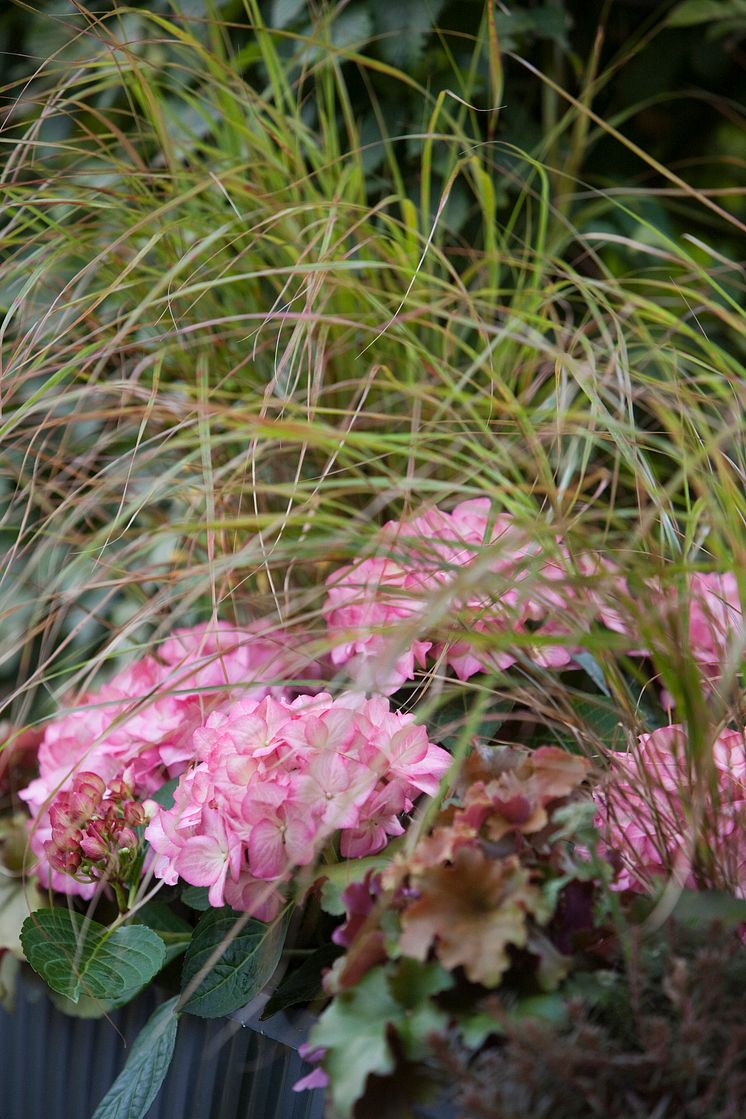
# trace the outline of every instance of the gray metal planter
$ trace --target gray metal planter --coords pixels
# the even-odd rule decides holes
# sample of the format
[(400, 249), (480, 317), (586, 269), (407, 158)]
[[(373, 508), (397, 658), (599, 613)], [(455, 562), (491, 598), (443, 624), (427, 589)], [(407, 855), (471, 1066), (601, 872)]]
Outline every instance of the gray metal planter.
[[(308, 1015), (277, 1015), (263, 1024), (253, 1012), (246, 1018), (239, 1011), (232, 1019), (206, 1020), (185, 1015), (180, 1022), (173, 1062), (160, 1092), (147, 1114), (147, 1119), (323, 1119), (323, 1092), (293, 1093), (292, 1084), (310, 1070), (296, 1053), (312, 1020)], [(0, 1010), (0, 1051), (3, 1057), (1, 1119), (89, 1119), (124, 1065), (129, 1048), (162, 996), (153, 990), (143, 994), (130, 1005), (112, 1014), (109, 1019), (86, 1020), (71, 1018), (54, 1007), (41, 984), (25, 976), (19, 981), (16, 1011), (11, 1016)]]

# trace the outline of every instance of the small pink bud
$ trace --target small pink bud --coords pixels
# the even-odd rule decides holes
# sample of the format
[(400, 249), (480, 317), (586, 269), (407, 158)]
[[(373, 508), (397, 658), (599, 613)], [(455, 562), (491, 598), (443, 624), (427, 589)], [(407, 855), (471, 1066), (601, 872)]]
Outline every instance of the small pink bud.
[(76, 817), (71, 811), (67, 804), (61, 805), (59, 798), (51, 807), (49, 812), (50, 820), (53, 830), (65, 829), (73, 826), (76, 821)]
[(107, 826), (112, 827), (119, 821), (120, 817), (118, 806), (115, 802), (109, 800), (104, 802), (100, 808), (100, 814), (99, 819), (106, 822)]
[(138, 843), (137, 835), (128, 827), (123, 827), (119, 832), (116, 838), (116, 842), (121, 850), (131, 850), (137, 847)]
[(87, 833), (82, 836), (80, 843), (80, 847), (84, 855), (89, 859), (96, 861), (104, 858), (109, 852), (109, 847), (99, 835)]
[(76, 822), (89, 820), (96, 810), (97, 804), (94, 799), (82, 792), (73, 791), (70, 797), (70, 812)]
[(124, 819), (126, 823), (132, 827), (140, 826), (145, 823), (146, 817), (145, 812), (142, 805), (131, 800), (124, 805)]
[(52, 839), (57, 850), (61, 852), (72, 852), (78, 849), (82, 836), (82, 832), (78, 829), (67, 828), (65, 829), (53, 829), (52, 835)]
[(50, 865), (55, 869), (65, 873), (74, 875), (80, 867), (81, 859), (80, 851), (66, 852), (55, 851), (49, 854)]
[(124, 800), (122, 801), (132, 800), (134, 796), (134, 791), (128, 783), (120, 779), (115, 779), (110, 783), (109, 790), (111, 798), (115, 800)]
[(108, 838), (108, 829), (106, 821), (99, 818), (97, 818), (89, 822), (86, 831), (88, 835), (92, 835), (105, 842)]
[(106, 790), (106, 785), (102, 778), (97, 774), (92, 772), (85, 771), (77, 774), (73, 781), (72, 788), (74, 792), (82, 793), (90, 798), (97, 804), (101, 801)]

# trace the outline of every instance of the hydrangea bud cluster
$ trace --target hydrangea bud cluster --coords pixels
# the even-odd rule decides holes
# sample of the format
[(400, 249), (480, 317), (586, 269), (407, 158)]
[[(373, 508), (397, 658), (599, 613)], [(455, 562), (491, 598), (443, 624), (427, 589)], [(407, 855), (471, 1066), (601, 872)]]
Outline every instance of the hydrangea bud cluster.
[[(414, 665), (425, 666), (427, 655), (442, 657), (462, 681), (484, 669), (504, 669), (515, 663), (518, 653), (508, 645), (510, 635), (522, 635), (521, 645), (539, 665), (563, 667), (572, 661), (573, 648), (568, 642), (567, 614), (578, 607), (578, 595), (573, 591), (570, 560), (560, 540), (556, 540), (553, 557), (548, 555), (507, 515), (494, 515), (489, 499), (473, 499), (458, 504), (450, 513), (434, 508), (406, 522), (390, 521), (382, 528), (381, 545), (386, 557), (368, 558), (343, 567), (328, 577), (325, 616), (330, 634), (337, 642), (330, 655), (334, 664), (344, 667), (365, 685), (389, 694), (414, 676)], [(433, 629), (444, 629), (443, 621), (456, 611), (461, 620), (460, 631), (467, 629), (485, 641), (460, 638), (444, 646), (430, 639)], [(533, 647), (525, 636), (538, 630), (541, 638)], [(504, 637), (490, 649), (496, 635)], [(559, 637), (557, 644), (546, 638)]]
[[(723, 730), (715, 740), (712, 751), (712, 783), (705, 778), (700, 807), (695, 806), (686, 748), (686, 728), (676, 724), (642, 735), (630, 753), (615, 755), (613, 768), (606, 785), (595, 793), (598, 810), (595, 823), (604, 838), (607, 853), (618, 867), (615, 889), (644, 891), (656, 877), (675, 875), (679, 884), (693, 889), (704, 884), (733, 890), (739, 897), (746, 897), (746, 727), (743, 731)], [(705, 841), (702, 849), (695, 842), (699, 835)]]
[(152, 866), (156, 876), (173, 885), (180, 878), (193, 885), (208, 887), (212, 906), (226, 904), (265, 920), (274, 918), (282, 902), (281, 888), (296, 868), (313, 864), (327, 844), (339, 835), (339, 852), (344, 859), (366, 856), (381, 850), (390, 838), (403, 833), (401, 819), (421, 793), (433, 794), (452, 759), (446, 751), (430, 742), (425, 728), (415, 724), (413, 716), (391, 711), (387, 700), (346, 694), (336, 700), (326, 693), (289, 700), (241, 700), (226, 711), (213, 713), (193, 738), (200, 761), (181, 778), (172, 808), (156, 812), (145, 833), (157, 856)]
[(231, 703), (237, 695), (263, 696), (289, 694), (280, 681), (319, 674), (319, 667), (304, 660), (296, 639), (288, 632), (272, 630), (265, 624), (240, 629), (222, 622), (177, 631), (151, 654), (127, 667), (97, 691), (84, 695), (76, 706), (47, 726), (39, 750), (39, 777), (20, 793), (32, 812), (31, 849), (37, 858), (40, 883), (65, 893), (91, 897), (96, 886), (69, 875), (61, 857), (50, 863), (47, 844), (54, 839), (51, 811), (57, 806), (62, 814), (67, 808), (66, 798), (80, 769), (96, 775), (110, 791), (116, 781), (125, 781), (137, 798), (152, 795), (165, 781), (181, 774), (194, 756), (192, 742), (194, 731), (203, 724), (209, 713)]
[(51, 868), (90, 884), (102, 880), (123, 884), (128, 882), (136, 866), (140, 841), (134, 829), (145, 824), (146, 818), (142, 804), (134, 800), (132, 788), (120, 780), (112, 781), (107, 791), (105, 783), (97, 774), (83, 771), (74, 777), (70, 790), (59, 794), (50, 810), (51, 838), (46, 842), (45, 851)]

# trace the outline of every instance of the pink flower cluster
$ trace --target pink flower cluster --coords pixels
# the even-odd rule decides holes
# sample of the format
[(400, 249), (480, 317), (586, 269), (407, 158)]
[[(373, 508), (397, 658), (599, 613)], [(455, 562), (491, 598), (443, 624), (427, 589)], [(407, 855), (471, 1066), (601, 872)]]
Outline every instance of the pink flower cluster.
[(630, 753), (617, 755), (608, 782), (595, 794), (598, 807), (596, 825), (602, 834), (606, 850), (619, 867), (614, 886), (618, 889), (643, 891), (655, 877), (675, 875), (680, 884), (692, 889), (703, 884), (734, 890), (740, 897), (746, 897), (746, 731), (723, 730), (712, 747), (713, 788), (705, 781), (699, 820), (691, 795), (692, 781), (686, 755), (686, 729), (676, 724), (641, 736)]
[(689, 648), (702, 667), (705, 675), (714, 682), (719, 674), (727, 655), (729, 643), (734, 639), (743, 638), (744, 624), (737, 581), (734, 574), (696, 573), (689, 578), (689, 623), (688, 630)]
[(212, 711), (228, 704), (238, 693), (258, 699), (272, 692), (285, 693), (275, 682), (318, 673), (318, 666), (303, 663), (290, 634), (256, 625), (241, 629), (220, 622), (177, 631), (152, 654), (126, 668), (96, 692), (84, 694), (78, 705), (48, 725), (39, 748), (39, 775), (21, 794), (32, 814), (31, 847), (38, 860), (38, 875), (42, 884), (64, 892), (92, 896), (96, 884), (80, 883), (49, 864), (46, 847), (53, 838), (51, 810), (60, 796), (70, 789), (80, 768), (99, 777), (108, 788), (117, 779), (127, 783), (137, 798), (154, 793), (165, 781), (182, 773), (193, 757), (192, 737)]
[[(572, 559), (558, 536), (549, 553), (508, 515), (495, 515), (487, 498), (460, 502), (450, 513), (434, 508), (408, 520), (387, 522), (379, 536), (381, 554), (345, 565), (328, 576), (324, 612), (328, 631), (334, 642), (330, 658), (364, 688), (390, 694), (426, 666), (428, 657), (443, 660), (462, 681), (483, 670), (502, 670), (516, 663), (519, 648), (538, 665), (560, 669), (569, 665), (578, 651), (569, 635), (595, 620), (632, 639), (629, 655), (649, 655), (639, 644), (637, 619), (627, 605), (633, 600), (626, 581), (613, 564), (598, 555), (586, 554)], [(745, 634), (736, 576), (732, 574), (694, 574), (688, 580), (688, 648), (701, 666), (704, 679), (715, 683), (725, 661), (729, 643)], [(654, 581), (644, 608), (664, 629), (672, 624), (673, 595)], [(456, 639), (443, 642), (442, 637), (455, 615), (460, 631)]]
[[(573, 650), (567, 643), (568, 627), (561, 619), (579, 605), (573, 591), (569, 558), (559, 539), (555, 543), (555, 558), (547, 556), (508, 515), (494, 515), (488, 498), (460, 502), (450, 513), (434, 508), (406, 522), (388, 521), (380, 536), (387, 556), (364, 559), (339, 569), (328, 578), (325, 613), (328, 629), (337, 642), (330, 655), (334, 665), (345, 667), (363, 686), (389, 694), (414, 676), (414, 666), (424, 667), (427, 655), (443, 658), (462, 681), (485, 668), (505, 669), (516, 662), (517, 652), (509, 647), (509, 635), (525, 635), (538, 629), (541, 640), (529, 649), (533, 661), (544, 666), (563, 667), (571, 663)], [(442, 645), (428, 638), (455, 609), (464, 627), (485, 638), (484, 642), (462, 639)], [(506, 636), (501, 648), (490, 649), (488, 638), (500, 633)]]
[(416, 725), (411, 715), (392, 712), (386, 699), (346, 695), (336, 699), (324, 693), (291, 701), (269, 697), (259, 701), (244, 698), (225, 711), (213, 713), (193, 738), (200, 762), (181, 778), (172, 808), (157, 810), (145, 833), (157, 856), (152, 866), (156, 876), (173, 885), (180, 878), (193, 885), (208, 887), (212, 906), (227, 904), (267, 921), (275, 916), (282, 901), (281, 887), (296, 868), (311, 864), (338, 833), (341, 857), (354, 858), (376, 853), (403, 830), (400, 819), (421, 793), (433, 794), (452, 759), (447, 752), (429, 741), (425, 727)]
[[(700, 666), (704, 685), (708, 688), (716, 686), (729, 652), (729, 644), (745, 640), (744, 621), (736, 576), (732, 573), (693, 573), (687, 579), (685, 604), (680, 604), (675, 593), (655, 582), (648, 585), (646, 601), (637, 600), (637, 608), (655, 619), (663, 637), (671, 637), (672, 632), (680, 632), (679, 616), (687, 615), (685, 639), (687, 650)], [(631, 598), (625, 579), (619, 578), (617, 583), (620, 606), (616, 609), (606, 609), (603, 620), (609, 628), (632, 637), (637, 629), (637, 619), (622, 604)], [(664, 693), (663, 698), (664, 706), (673, 706), (669, 695)], [(638, 655), (649, 655), (646, 649), (636, 649)]]

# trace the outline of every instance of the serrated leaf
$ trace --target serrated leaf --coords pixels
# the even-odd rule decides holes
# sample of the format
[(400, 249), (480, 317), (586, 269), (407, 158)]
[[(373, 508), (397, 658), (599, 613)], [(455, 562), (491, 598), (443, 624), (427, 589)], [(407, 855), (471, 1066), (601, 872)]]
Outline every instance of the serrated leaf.
[(175, 1010), (178, 998), (173, 998), (157, 1009), (151, 1017), (136, 1040), (124, 1068), (96, 1110), (93, 1119), (143, 1119), (158, 1093), (170, 1066), (175, 1044), (178, 1022)]
[(434, 962), (422, 964), (411, 959), (403, 958), (398, 961), (389, 983), (390, 989), (404, 1011), (394, 1024), (408, 1060), (416, 1061), (424, 1059), (429, 1051), (428, 1039), (431, 1035), (445, 1030), (448, 1020), (447, 1014), (433, 1003), (432, 997), (452, 988), (455, 982), (452, 974)]
[(83, 993), (94, 999), (111, 1000), (121, 1004), (127, 1001), (155, 976), (165, 962), (165, 945), (158, 935), (144, 926), (122, 926), (111, 932), (105, 927), (71, 910), (56, 908), (38, 910), (24, 922), (21, 933), (21, 943), (29, 964), (54, 990), (77, 1003)]
[(211, 907), (209, 899), (209, 891), (208, 887), (203, 887), (187, 886), (182, 891), (180, 897), (181, 901), (190, 908), (202, 912), (208, 911)]
[(390, 1031), (395, 1030), (406, 1058), (413, 1061), (424, 1059), (427, 1053), (429, 1035), (445, 1030), (448, 1020), (448, 1014), (434, 1002), (433, 998), (454, 985), (454, 978), (438, 964), (402, 959), (391, 965), (373, 968), (350, 990), (338, 995), (322, 1015), (310, 1033), (309, 1044), (327, 1049), (322, 1065), (330, 1075), (330, 1090), (336, 1114), (345, 1117), (352, 1115), (356, 1101), (363, 1095), (369, 1074), (386, 1076), (396, 1065), (390, 1043)]
[(597, 737), (610, 749), (623, 749), (626, 744), (624, 730), (621, 724), (618, 710), (601, 700), (594, 697), (590, 697), (586, 699), (574, 698), (570, 701), (575, 711)]
[[(270, 925), (240, 915), (227, 907), (219, 910), (214, 909), (204, 915), (196, 927), (184, 961), (182, 976), (182, 988), (185, 992), (202, 972), (217, 949), (225, 945), (221, 956), (200, 980), (199, 984), (183, 1005), (183, 1009), (198, 1016), (210, 1018), (223, 1016), (244, 1006), (262, 989), (276, 968), (283, 947), (287, 921), (277, 921)], [(238, 921), (244, 922), (234, 939), (228, 940)]]
[(383, 59), (394, 67), (408, 70), (417, 63), (421, 56), (427, 37), (433, 29), (444, 6), (444, 0), (411, 0), (407, 5), (380, 5), (375, 11), (376, 30), (382, 37), (379, 41), (379, 48)]
[(540, 920), (547, 920), (552, 913), (546, 911), (546, 900), (526, 869), (520, 865), (515, 855), (498, 861), (491, 859), (475, 848), (463, 847), (455, 853), (452, 865), (437, 865), (426, 869), (416, 880), (418, 896), (403, 912), (399, 947), (402, 954), (424, 962), (433, 948), (441, 963), (449, 970), (462, 966), (469, 981), (491, 987), (497, 986), (510, 965), (510, 947), (525, 947), (529, 926), (529, 914)]
[(496, 10), (494, 17), (494, 26), (504, 49), (513, 49), (521, 37), (535, 38), (552, 40), (565, 49), (569, 49), (567, 30), (569, 23), (568, 17), (563, 7), (545, 5), (532, 9), (515, 9), (509, 14)]
[(373, 25), (371, 15), (364, 10), (348, 10), (342, 12), (334, 18), (331, 24), (331, 39), (336, 48), (343, 49), (352, 47), (360, 48), (370, 39), (373, 33)]
[(344, 950), (335, 944), (329, 943), (320, 947), (304, 960), (301, 965), (290, 973), (277, 988), (266, 1004), (261, 1017), (265, 1019), (276, 1013), (289, 1007), (310, 1002), (320, 993), (323, 970), (331, 966)]
[[(626, 751), (628, 743), (624, 727), (621, 722), (619, 711), (604, 696), (582, 695), (569, 695), (568, 700), (576, 717), (575, 722), (581, 733), (588, 732), (600, 741), (608, 750)], [(540, 727), (534, 739), (534, 745), (541, 745), (548, 741), (561, 746), (573, 753), (578, 753), (580, 749), (576, 735), (569, 731), (553, 729), (550, 736), (545, 728)]]

